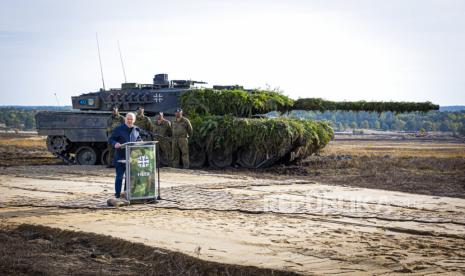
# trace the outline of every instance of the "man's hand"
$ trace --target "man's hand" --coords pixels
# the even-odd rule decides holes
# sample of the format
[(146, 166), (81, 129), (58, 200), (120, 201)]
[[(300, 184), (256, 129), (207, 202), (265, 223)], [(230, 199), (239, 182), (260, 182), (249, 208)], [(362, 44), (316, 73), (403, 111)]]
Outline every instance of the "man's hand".
[(117, 149), (121, 148), (121, 144), (119, 143), (117, 143), (113, 146)]

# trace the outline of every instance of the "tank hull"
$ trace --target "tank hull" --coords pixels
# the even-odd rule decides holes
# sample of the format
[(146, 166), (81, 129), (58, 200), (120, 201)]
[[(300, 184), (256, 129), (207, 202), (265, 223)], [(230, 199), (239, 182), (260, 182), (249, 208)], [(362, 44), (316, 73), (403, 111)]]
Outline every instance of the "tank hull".
[(56, 156), (68, 163), (76, 163), (84, 165), (107, 164), (105, 157), (107, 145), (106, 124), (107, 119), (111, 114), (108, 112), (52, 112), (44, 111), (36, 114), (36, 124), (39, 135), (47, 136), (47, 149)]
[[(195, 130), (194, 136), (189, 139), (190, 162), (192, 167), (205, 167), (218, 168), (233, 167), (258, 168), (267, 167), (279, 163), (287, 163), (299, 160), (317, 152), (325, 146), (333, 136), (333, 130), (325, 123), (282, 118), (268, 119), (237, 118), (230, 116), (198, 116), (191, 119)], [(39, 135), (47, 136), (47, 146), (49, 151), (69, 164), (92, 165), (108, 165), (108, 149), (106, 129), (106, 122), (111, 113), (107, 112), (52, 112), (44, 111), (36, 114), (36, 122)], [(170, 165), (169, 159), (164, 165)]]
[(325, 122), (302, 120), (286, 118), (238, 118), (231, 116), (198, 116), (191, 119), (195, 131), (193, 136), (190, 140), (190, 162), (193, 167), (207, 166), (213, 168), (240, 167), (252, 169), (268, 167), (277, 164), (286, 164), (300, 160), (318, 152), (327, 145), (334, 135), (332, 128)]

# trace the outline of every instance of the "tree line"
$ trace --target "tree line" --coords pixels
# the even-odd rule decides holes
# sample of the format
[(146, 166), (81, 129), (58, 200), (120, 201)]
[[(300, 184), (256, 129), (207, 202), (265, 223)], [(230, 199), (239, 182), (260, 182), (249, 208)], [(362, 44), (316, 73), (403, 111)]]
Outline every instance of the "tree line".
[[(420, 112), (401, 113), (389, 112), (381, 112), (381, 113), (361, 111), (357, 112), (351, 111), (291, 111), (290, 116), (306, 119), (315, 120), (327, 120), (336, 131), (342, 131), (354, 129), (371, 129), (382, 130), (405, 131), (447, 131), (456, 134), (465, 135), (465, 110), (461, 111), (431, 111), (426, 113)], [(3, 128), (23, 130), (35, 130), (35, 114), (40, 111), (45, 110), (68, 110), (71, 108), (67, 106), (65, 107), (0, 107), (0, 124)]]
[(300, 118), (316, 120), (324, 120), (329, 121), (332, 127), (337, 131), (343, 131), (353, 129), (368, 129), (398, 131), (443, 131), (451, 132), (455, 134), (465, 135), (465, 111), (450, 112), (433, 111), (427, 112), (413, 112), (407, 113), (383, 112), (379, 113), (362, 111), (358, 112), (350, 111), (327, 111), (323, 112), (305, 111), (295, 111), (291, 112), (291, 116), (295, 116)]
[(35, 114), (40, 111), (49, 110), (69, 110), (70, 108), (69, 106), (59, 107), (46, 106), (34, 107), (24, 106), (26, 107), (12, 106), (6, 107), (0, 107), (0, 124), (1, 128), (7, 129), (28, 130), (35, 130), (36, 126), (35, 118)]

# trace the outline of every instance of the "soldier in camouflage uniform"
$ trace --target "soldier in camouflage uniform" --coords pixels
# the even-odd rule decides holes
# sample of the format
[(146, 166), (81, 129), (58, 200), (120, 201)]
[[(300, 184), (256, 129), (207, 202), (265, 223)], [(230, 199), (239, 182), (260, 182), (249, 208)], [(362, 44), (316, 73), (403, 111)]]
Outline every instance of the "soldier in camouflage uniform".
[(175, 118), (172, 122), (172, 153), (173, 167), (179, 167), (180, 152), (181, 153), (183, 166), (185, 169), (189, 169), (189, 156), (188, 137), (193, 135), (193, 131), (192, 126), (190, 122), (187, 118), (183, 117), (182, 109), (178, 108), (175, 114)]
[[(113, 107), (112, 111), (112, 115), (107, 119), (107, 125), (106, 129), (107, 139), (111, 134), (113, 129), (119, 125), (124, 123), (124, 117), (119, 114), (118, 107)], [(109, 154), (107, 156), (107, 167), (112, 167), (112, 162), (114, 154), (114, 148), (112, 145), (108, 144), (107, 149), (109, 150)]]
[(160, 157), (160, 161), (162, 165), (169, 165), (171, 161), (171, 142), (172, 130), (170, 121), (166, 120), (162, 111), (157, 116), (157, 120), (155, 121), (154, 128), (154, 140), (159, 141)]
[(152, 140), (151, 134), (153, 131), (153, 125), (149, 117), (145, 116), (144, 113), (144, 107), (142, 106), (140, 107), (139, 107), (137, 111), (136, 120), (135, 124), (142, 130), (141, 137), (142, 135), (142, 140), (146, 141), (147, 140)]

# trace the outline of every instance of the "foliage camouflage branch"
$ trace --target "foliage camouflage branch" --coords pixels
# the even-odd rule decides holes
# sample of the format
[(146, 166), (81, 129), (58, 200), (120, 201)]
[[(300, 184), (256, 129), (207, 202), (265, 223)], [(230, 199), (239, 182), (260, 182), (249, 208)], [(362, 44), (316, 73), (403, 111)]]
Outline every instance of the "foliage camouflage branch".
[(203, 89), (197, 89), (181, 95), (181, 103), (188, 113), (220, 115), (231, 115), (241, 117), (251, 117), (257, 114), (264, 114), (273, 111), (287, 112), (291, 110), (324, 111), (328, 110), (333, 111), (337, 110), (344, 111), (364, 111), (380, 113), (386, 111), (401, 113), (418, 111), (423, 112), (427, 112), (431, 110), (438, 110), (440, 106), (427, 102), (420, 103), (414, 102), (375, 102), (359, 101), (349, 102), (345, 101), (339, 102), (329, 101), (319, 98), (302, 98), (295, 101), (279, 92), (258, 90), (249, 91), (239, 90), (225, 90)]
[(306, 157), (318, 151), (327, 145), (334, 135), (332, 128), (326, 122), (285, 118), (261, 118), (257, 119), (245, 118), (236, 118), (230, 115), (222, 116), (209, 116), (196, 116), (192, 117), (191, 121), (195, 130), (191, 142), (198, 144), (203, 144), (207, 152), (212, 152), (219, 149), (227, 154), (230, 154), (242, 148), (248, 148), (258, 152), (266, 153), (277, 159), (283, 158), (288, 153), (294, 152), (293, 157), (289, 161)]
[(186, 113), (190, 114), (209, 115), (207, 114), (218, 115), (231, 115), (239, 117), (250, 117), (255, 114), (264, 114), (273, 111), (279, 111), (284, 112), (290, 110), (294, 102), (293, 100), (277, 92), (255, 90), (250, 92), (242, 90), (225, 90), (203, 89), (198, 89), (184, 93), (181, 97), (181, 104)]
[(320, 111), (322, 112), (327, 110), (332, 111), (338, 110), (341, 111), (364, 111), (381, 113), (382, 112), (389, 111), (399, 113), (412, 112), (416, 111), (427, 112), (431, 110), (438, 110), (440, 105), (435, 105), (430, 102), (417, 103), (415, 102), (368, 102), (364, 101), (346, 102), (347, 101), (339, 102), (328, 101), (320, 98), (302, 98), (304, 99), (299, 99), (294, 103), (293, 108), (295, 110)]

